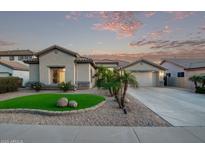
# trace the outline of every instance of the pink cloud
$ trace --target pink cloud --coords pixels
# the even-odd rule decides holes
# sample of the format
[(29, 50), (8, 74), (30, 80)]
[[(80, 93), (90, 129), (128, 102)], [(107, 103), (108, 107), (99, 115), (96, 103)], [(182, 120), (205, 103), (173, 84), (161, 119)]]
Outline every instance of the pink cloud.
[(149, 18), (150, 17), (154, 16), (156, 13), (157, 12), (151, 11), (146, 11), (148, 12), (143, 12), (145, 17)]
[(172, 32), (171, 28), (167, 25), (161, 30), (157, 31), (148, 33), (147, 37), (152, 39), (159, 38), (163, 35), (166, 34), (171, 33)]
[(175, 20), (182, 20), (194, 14), (192, 13), (194, 12), (186, 11), (172, 11), (167, 13), (173, 14)]
[(101, 22), (93, 25), (93, 29), (98, 30), (104, 30), (111, 31), (117, 33), (117, 36), (120, 37), (129, 37), (133, 36), (138, 29), (141, 28), (142, 24), (141, 22), (136, 19), (134, 12), (127, 12), (123, 11), (125, 12), (99, 12), (99, 14), (98, 14), (101, 20)]

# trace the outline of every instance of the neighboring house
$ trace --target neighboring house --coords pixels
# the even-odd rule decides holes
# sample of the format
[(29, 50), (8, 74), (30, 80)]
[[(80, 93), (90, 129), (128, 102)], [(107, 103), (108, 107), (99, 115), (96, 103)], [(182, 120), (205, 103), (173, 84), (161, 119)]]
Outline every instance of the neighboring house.
[(102, 60), (94, 60), (95, 63), (97, 67), (101, 67), (99, 66), (105, 67), (109, 69), (113, 69), (118, 67), (119, 66), (119, 62), (114, 60), (104, 59)]
[(29, 81), (29, 70), (28, 66), (25, 65), (21, 63), (13, 61), (1, 60), (0, 61), (0, 77), (6, 77), (11, 76), (18, 77), (23, 79), (23, 85), (25, 85), (25, 83)]
[(165, 59), (159, 64), (162, 66), (166, 68), (167, 70), (166, 77), (168, 86), (175, 86), (185, 88), (194, 89), (194, 85), (190, 80), (189, 82), (189, 77), (196, 75), (205, 74), (205, 59)]
[(29, 50), (10, 50), (6, 51), (0, 51), (0, 60), (15, 61), (22, 63), (23, 63), (24, 60), (27, 60), (32, 58), (33, 56), (33, 52)]
[(159, 65), (144, 59), (142, 59), (131, 63), (121, 68), (131, 72), (136, 78), (138, 82), (139, 86), (164, 86), (164, 76), (166, 69), (163, 67)]
[(30, 70), (30, 80), (31, 82), (35, 81), (43, 83), (49, 86), (55, 86), (60, 83), (62, 82), (66, 82), (70, 81), (79, 88), (90, 88), (94, 86), (95, 82), (93, 77), (95, 74), (95, 65), (92, 59), (87, 58), (81, 56), (77, 53), (56, 45), (47, 48), (35, 54), (36, 58), (24, 61), (25, 62), (29, 64)]
[(113, 60), (107, 59), (104, 59), (100, 60), (94, 60), (95, 63), (97, 67), (102, 66), (112, 70), (112, 69), (127, 65), (128, 63), (129, 65), (129, 62), (120, 60)]

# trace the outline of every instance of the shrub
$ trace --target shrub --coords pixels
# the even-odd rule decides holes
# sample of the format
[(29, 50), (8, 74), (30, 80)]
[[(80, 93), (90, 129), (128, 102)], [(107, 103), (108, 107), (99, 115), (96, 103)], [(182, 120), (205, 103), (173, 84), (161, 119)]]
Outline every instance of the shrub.
[(37, 91), (37, 92), (41, 90), (42, 88), (42, 84), (39, 82), (35, 82), (31, 84), (31, 88)]
[(74, 87), (71, 83), (70, 81), (66, 83), (64, 82), (60, 83), (59, 86), (60, 89), (65, 92), (69, 90), (73, 90), (74, 88)]
[(205, 87), (196, 87), (195, 93), (196, 91), (196, 93), (205, 94)]
[(0, 77), (0, 93), (4, 93), (8, 92), (17, 91), (20, 86), (22, 85), (22, 79), (17, 77)]

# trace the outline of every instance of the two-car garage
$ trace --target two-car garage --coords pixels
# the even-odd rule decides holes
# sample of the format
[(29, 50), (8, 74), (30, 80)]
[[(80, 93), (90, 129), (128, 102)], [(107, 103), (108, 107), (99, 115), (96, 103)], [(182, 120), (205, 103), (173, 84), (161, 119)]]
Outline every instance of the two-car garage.
[(124, 69), (133, 73), (133, 74), (136, 78), (138, 82), (139, 86), (143, 87), (156, 86), (163, 86), (164, 84), (164, 74), (166, 69), (161, 66), (146, 60), (142, 59), (137, 61), (136, 61), (125, 66), (122, 68)]

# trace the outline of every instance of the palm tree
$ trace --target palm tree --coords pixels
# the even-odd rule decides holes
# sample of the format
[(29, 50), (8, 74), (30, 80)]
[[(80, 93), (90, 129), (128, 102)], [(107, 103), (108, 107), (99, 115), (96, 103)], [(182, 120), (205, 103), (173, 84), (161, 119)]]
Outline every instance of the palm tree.
[(128, 85), (133, 85), (131, 86), (137, 87), (138, 85), (138, 83), (135, 77), (132, 73), (124, 71), (123, 72), (122, 74), (121, 72), (121, 82), (123, 83), (121, 99), (121, 103), (122, 107), (124, 107), (126, 92), (127, 94)]
[(195, 88), (199, 87), (198, 86), (199, 81), (200, 83), (200, 76), (194, 75), (189, 78), (189, 80), (193, 82), (194, 82)]

